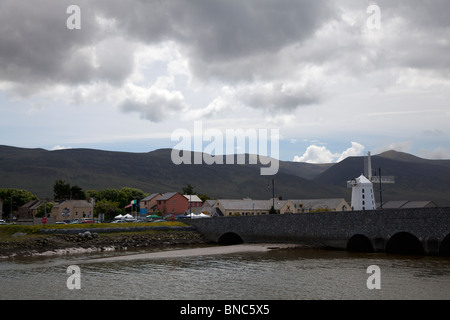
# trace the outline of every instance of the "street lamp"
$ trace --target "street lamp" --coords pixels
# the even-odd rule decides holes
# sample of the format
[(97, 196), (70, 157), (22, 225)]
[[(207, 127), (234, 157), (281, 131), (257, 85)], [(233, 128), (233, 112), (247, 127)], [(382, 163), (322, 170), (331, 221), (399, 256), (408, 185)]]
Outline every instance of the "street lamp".
[[(272, 193), (273, 207), (275, 211), (274, 203), (275, 201), (274, 190), (274, 179), (272, 179)], [(270, 188), (269, 184), (269, 180), (268, 182), (268, 186), (267, 184), (268, 189)]]

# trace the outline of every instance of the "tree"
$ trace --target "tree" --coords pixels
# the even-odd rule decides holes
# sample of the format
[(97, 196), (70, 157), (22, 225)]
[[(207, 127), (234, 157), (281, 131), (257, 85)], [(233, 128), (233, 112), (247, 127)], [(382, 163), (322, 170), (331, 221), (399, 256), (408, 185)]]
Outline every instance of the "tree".
[(38, 200), (38, 197), (26, 190), (11, 188), (4, 188), (0, 190), (0, 196), (3, 200), (3, 214), (5, 217), (10, 215), (10, 213), (17, 212), (18, 208), (26, 203), (31, 200)]
[(86, 198), (86, 194), (82, 189), (82, 188), (77, 185), (71, 186), (63, 180), (56, 180), (53, 188), (54, 194), (54, 200), (57, 201), (62, 201), (71, 199), (76, 200), (85, 200)]
[(125, 207), (125, 206), (130, 204), (131, 200), (139, 200), (145, 198), (148, 194), (139, 189), (127, 187), (123, 187), (118, 193), (118, 195), (117, 200), (121, 208)]
[(188, 184), (187, 187), (183, 187), (182, 190), (182, 194), (187, 195), (193, 195), (197, 193), (194, 191), (195, 187), (190, 184)]
[(50, 202), (45, 202), (45, 204), (42, 204), (38, 209), (36, 215), (36, 217), (44, 217), (44, 214), (47, 213), (47, 215), (50, 214), (50, 213), (52, 209), (55, 204), (56, 203)]
[(203, 204), (204, 202), (211, 199), (210, 197), (205, 194), (198, 194), (198, 197), (202, 200)]
[(271, 208), (269, 212), (269, 214), (276, 214), (277, 213), (274, 207), (275, 206), (271, 206)]
[(76, 185), (75, 185), (70, 188), (70, 198), (74, 200), (84, 200), (86, 199), (86, 195), (82, 188)]
[(120, 208), (119, 207), (119, 203), (104, 199), (101, 200), (97, 201), (96, 200), (95, 209), (95, 213), (98, 217), (98, 214), (103, 213), (106, 220), (111, 220), (116, 216), (119, 214), (123, 214), (124, 210)]
[(71, 198), (71, 188), (69, 183), (67, 183), (63, 180), (56, 180), (53, 188), (54, 196), (54, 200), (57, 201), (61, 201), (66, 200)]

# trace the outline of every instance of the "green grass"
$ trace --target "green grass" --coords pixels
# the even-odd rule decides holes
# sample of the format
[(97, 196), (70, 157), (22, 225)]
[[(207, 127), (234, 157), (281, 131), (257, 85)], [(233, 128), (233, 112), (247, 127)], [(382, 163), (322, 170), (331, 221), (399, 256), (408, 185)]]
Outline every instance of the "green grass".
[(147, 223), (149, 222), (131, 223), (105, 223), (83, 224), (69, 224), (65, 225), (61, 224), (47, 225), (44, 228), (43, 225), (0, 225), (0, 241), (11, 238), (10, 237), (14, 234), (19, 232), (24, 233), (28, 236), (39, 235), (41, 229), (60, 229), (83, 228), (90, 228), (94, 229), (99, 228), (110, 228), (123, 227), (162, 226), (187, 226), (186, 224), (181, 222), (175, 221), (167, 221), (169, 222)]

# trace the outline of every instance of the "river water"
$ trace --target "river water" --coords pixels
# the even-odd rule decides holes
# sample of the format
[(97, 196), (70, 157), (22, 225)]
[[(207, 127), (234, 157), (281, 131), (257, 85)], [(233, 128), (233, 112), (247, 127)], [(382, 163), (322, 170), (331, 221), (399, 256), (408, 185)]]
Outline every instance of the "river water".
[[(250, 300), (349, 299), (353, 300), (415, 299), (450, 299), (450, 258), (423, 256), (406, 256), (377, 253), (362, 253), (309, 249), (275, 249), (273, 245), (239, 245), (226, 247), (214, 246), (147, 250), (143, 251), (102, 252), (65, 255), (32, 257), (0, 260), (0, 296), (1, 300), (18, 299), (61, 299), (168, 300)], [(77, 278), (71, 273), (67, 273), (68, 266), (79, 266)], [(79, 284), (80, 289), (68, 289), (68, 278), (72, 284)], [(380, 288), (368, 289), (368, 282), (379, 284)], [(374, 273), (368, 271), (368, 267), (374, 265), (380, 268)]]

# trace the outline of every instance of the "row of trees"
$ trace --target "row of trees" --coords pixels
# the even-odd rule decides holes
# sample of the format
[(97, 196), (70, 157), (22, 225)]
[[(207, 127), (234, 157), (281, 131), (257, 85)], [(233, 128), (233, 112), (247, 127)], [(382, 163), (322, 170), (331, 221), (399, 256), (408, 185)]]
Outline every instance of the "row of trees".
[(13, 188), (2, 188), (0, 191), (0, 197), (3, 201), (3, 216), (0, 218), (4, 219), (8, 216), (17, 211), (19, 207), (32, 200), (38, 200), (38, 197), (26, 190)]
[[(54, 197), (54, 201), (47, 200), (46, 204), (41, 206), (38, 211), (37, 216), (43, 216), (44, 212), (50, 213), (52, 207), (58, 202), (66, 200), (88, 200), (94, 198), (95, 200), (94, 214), (105, 213), (105, 217), (108, 217), (125, 213), (125, 206), (130, 204), (131, 200), (140, 200), (149, 195), (139, 189), (126, 187), (120, 189), (92, 190), (85, 191), (80, 187), (76, 185), (72, 186), (63, 180), (56, 180), (53, 189)], [(0, 197), (3, 201), (3, 214), (2, 219), (6, 219), (6, 217), (12, 217), (18, 210), (23, 205), (32, 200), (40, 200), (37, 196), (27, 190), (12, 188), (2, 188), (0, 191)]]

